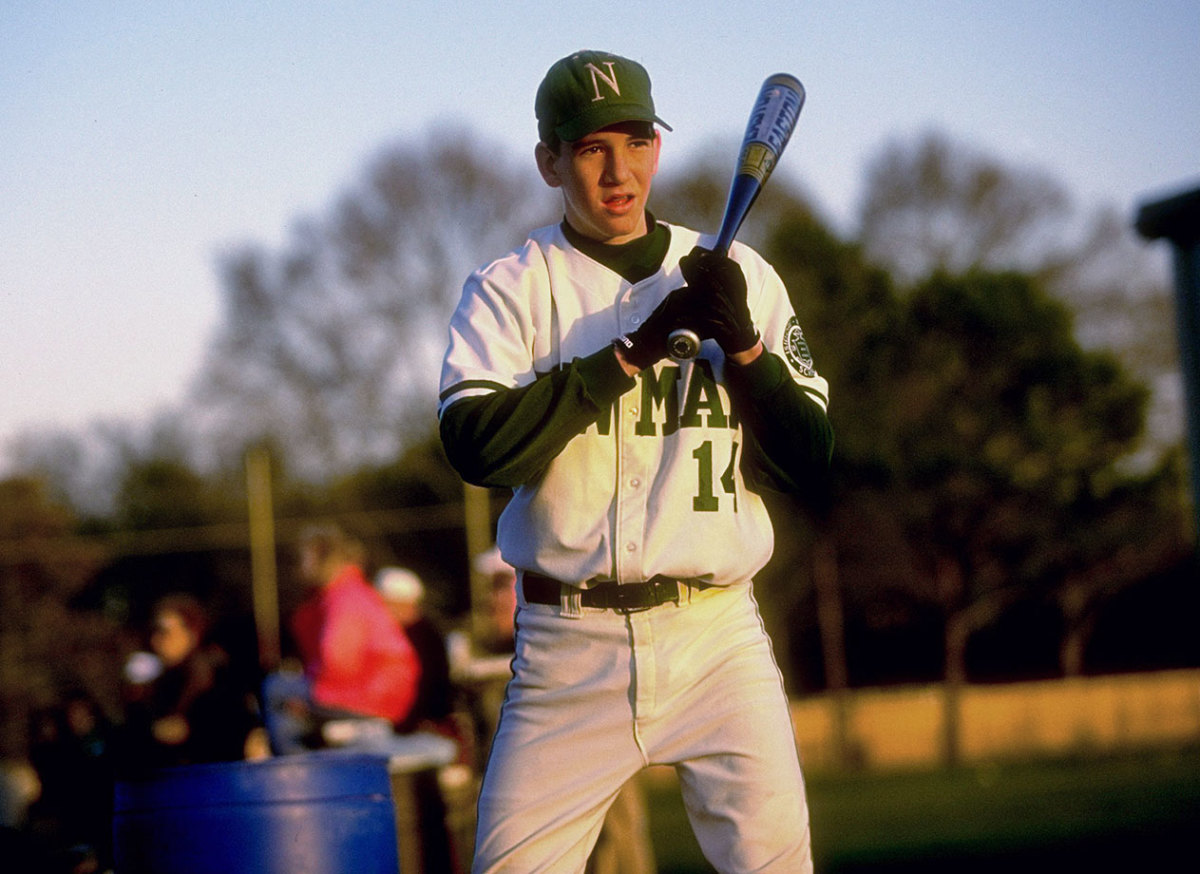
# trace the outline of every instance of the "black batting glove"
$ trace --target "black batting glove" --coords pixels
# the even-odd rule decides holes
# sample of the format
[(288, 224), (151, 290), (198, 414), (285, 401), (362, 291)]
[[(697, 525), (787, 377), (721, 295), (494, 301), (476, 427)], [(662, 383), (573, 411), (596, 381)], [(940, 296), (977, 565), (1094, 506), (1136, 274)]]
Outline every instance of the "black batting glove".
[(691, 298), (694, 309), (694, 328), (703, 336), (715, 339), (727, 356), (754, 348), (760, 336), (754, 326), (747, 303), (747, 283), (740, 266), (731, 258), (697, 246), (679, 262), (687, 287), (695, 294)]
[(680, 327), (691, 327), (694, 320), (689, 312), (693, 307), (690, 288), (679, 288), (670, 292), (636, 331), (616, 338), (613, 342), (626, 360), (640, 370), (650, 366), (667, 356), (669, 351), (668, 338), (672, 331)]

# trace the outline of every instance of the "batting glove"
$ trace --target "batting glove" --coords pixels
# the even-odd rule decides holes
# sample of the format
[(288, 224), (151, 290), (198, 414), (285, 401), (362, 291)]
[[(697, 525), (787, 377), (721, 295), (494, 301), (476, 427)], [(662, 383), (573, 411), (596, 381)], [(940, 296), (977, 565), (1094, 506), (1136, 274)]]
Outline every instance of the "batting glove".
[(636, 331), (616, 338), (613, 342), (625, 359), (640, 370), (652, 365), (669, 354), (668, 338), (671, 331), (683, 326), (692, 327), (693, 317), (689, 312), (693, 307), (690, 289), (680, 288), (670, 292)]
[(696, 307), (692, 317), (694, 328), (704, 337), (712, 337), (727, 355), (750, 350), (758, 341), (759, 335), (754, 326), (747, 303), (747, 282), (739, 265), (726, 255), (720, 255), (701, 247), (696, 247), (680, 260), (680, 266), (688, 288), (695, 294), (690, 298)]

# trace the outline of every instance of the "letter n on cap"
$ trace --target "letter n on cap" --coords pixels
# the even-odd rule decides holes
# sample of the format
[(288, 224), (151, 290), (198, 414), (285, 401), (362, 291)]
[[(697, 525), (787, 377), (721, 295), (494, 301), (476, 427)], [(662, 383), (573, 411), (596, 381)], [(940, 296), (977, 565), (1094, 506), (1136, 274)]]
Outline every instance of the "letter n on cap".
[(603, 80), (612, 90), (617, 96), (621, 96), (615, 72), (613, 68), (614, 61), (607, 61), (603, 62), (608, 68), (608, 73), (607, 75), (598, 67), (593, 63), (589, 62), (585, 67), (591, 72), (591, 78), (595, 95), (592, 102), (595, 102), (605, 98), (600, 92), (599, 80)]

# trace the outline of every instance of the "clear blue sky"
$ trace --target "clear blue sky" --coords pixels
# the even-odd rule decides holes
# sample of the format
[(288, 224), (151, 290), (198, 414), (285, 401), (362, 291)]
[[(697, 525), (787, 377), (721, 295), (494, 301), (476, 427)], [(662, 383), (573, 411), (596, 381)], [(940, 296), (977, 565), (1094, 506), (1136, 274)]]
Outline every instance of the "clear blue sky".
[(247, 240), (278, 246), (298, 217), (318, 215), (382, 144), (422, 134), (437, 120), (455, 120), (511, 149), (515, 158), (532, 154), (532, 93), (549, 63), (578, 48), (604, 48), (639, 59), (651, 70), (659, 112), (676, 130), (666, 136), (665, 161), (720, 137), (737, 139), (762, 78), (780, 70), (799, 76), (809, 99), (780, 171), (795, 176), (842, 229), (851, 228), (864, 166), (886, 141), (935, 128), (990, 154), (1056, 177), (1082, 206), (1108, 204), (1132, 215), (1138, 203), (1200, 183), (1200, 4), (1194, 0), (798, 0), (737, 4), (714, 0), (667, 3), (502, 3), (228, 0), (193, 3), (11, 0), (0, 8), (0, 281), (0, 454), (13, 433), (38, 428), (78, 428), (102, 420), (138, 421), (181, 402), (220, 315), (215, 256), (224, 247)]

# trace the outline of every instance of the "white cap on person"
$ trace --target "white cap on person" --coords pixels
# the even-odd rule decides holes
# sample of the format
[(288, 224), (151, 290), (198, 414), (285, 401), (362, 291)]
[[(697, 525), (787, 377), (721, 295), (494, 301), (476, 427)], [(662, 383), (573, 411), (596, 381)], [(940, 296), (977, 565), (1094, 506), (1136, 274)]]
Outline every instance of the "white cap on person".
[(387, 567), (380, 570), (376, 575), (375, 584), (377, 589), (385, 599), (394, 601), (411, 602), (418, 602), (423, 599), (425, 592), (424, 584), (416, 573), (406, 568), (394, 567)]

